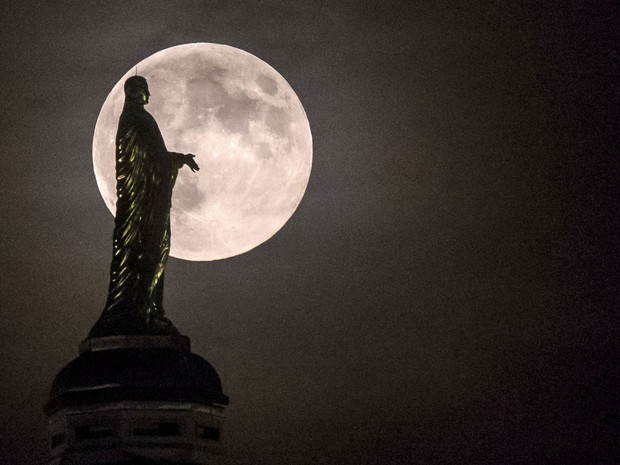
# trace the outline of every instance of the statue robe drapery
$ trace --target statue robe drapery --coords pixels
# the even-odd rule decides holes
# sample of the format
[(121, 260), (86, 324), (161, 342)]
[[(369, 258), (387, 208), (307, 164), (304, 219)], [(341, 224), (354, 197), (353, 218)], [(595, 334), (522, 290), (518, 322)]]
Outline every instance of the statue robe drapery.
[(141, 105), (126, 101), (120, 118), (116, 140), (116, 164), (117, 198), (110, 281), (106, 305), (100, 319), (91, 331), (91, 337), (112, 334), (125, 334), (149, 332), (157, 332), (167, 325), (172, 328), (171, 323), (165, 319), (162, 305), (164, 268), (170, 251), (170, 213), (172, 192), (184, 155), (168, 151), (156, 121)]

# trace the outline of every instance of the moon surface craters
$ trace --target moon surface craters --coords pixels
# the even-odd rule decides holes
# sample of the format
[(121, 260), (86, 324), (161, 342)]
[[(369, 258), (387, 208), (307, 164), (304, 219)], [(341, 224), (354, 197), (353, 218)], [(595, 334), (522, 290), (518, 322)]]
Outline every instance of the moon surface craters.
[[(139, 74), (147, 78), (151, 94), (150, 102), (145, 108), (156, 118), (169, 151), (195, 154), (201, 169), (197, 174), (185, 168), (180, 171), (174, 191), (171, 215), (172, 237), (171, 255), (190, 260), (216, 260), (244, 253), (267, 240), (281, 228), (295, 211), (305, 192), (312, 164), (312, 141), (309, 124), (303, 107), (292, 88), (273, 68), (253, 55), (232, 47), (214, 44), (187, 44), (163, 50), (138, 63)], [(94, 169), (103, 198), (110, 210), (115, 212), (114, 137), (124, 98), (122, 88), (124, 81), (135, 72), (133, 67), (119, 81), (105, 101), (98, 119), (93, 144)]]

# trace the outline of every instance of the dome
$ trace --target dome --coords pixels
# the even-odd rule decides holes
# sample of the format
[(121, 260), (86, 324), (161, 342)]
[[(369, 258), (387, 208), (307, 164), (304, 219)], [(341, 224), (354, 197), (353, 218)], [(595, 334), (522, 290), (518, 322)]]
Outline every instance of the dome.
[(201, 357), (186, 350), (164, 347), (140, 347), (135, 344), (124, 347), (117, 344), (113, 349), (88, 350), (65, 366), (57, 375), (51, 388), (50, 401), (46, 407), (48, 415), (66, 406), (106, 402), (137, 401), (193, 402), (208, 405), (228, 405), (228, 398), (223, 393), (219, 376), (211, 364)]

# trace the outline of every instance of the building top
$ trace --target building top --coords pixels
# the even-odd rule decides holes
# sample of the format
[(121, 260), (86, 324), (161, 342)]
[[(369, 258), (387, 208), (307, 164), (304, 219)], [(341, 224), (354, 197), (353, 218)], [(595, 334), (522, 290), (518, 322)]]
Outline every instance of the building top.
[[(208, 405), (228, 405), (228, 397), (223, 394), (220, 378), (213, 366), (201, 357), (189, 351), (189, 339), (178, 336), (142, 336), (143, 342), (135, 338), (127, 341), (99, 341), (91, 339), (89, 345), (81, 344), (81, 355), (65, 366), (54, 379), (50, 394), (50, 400), (45, 409), (48, 415), (64, 407), (79, 405), (129, 400), (134, 401), (152, 401), (193, 402)], [(162, 338), (159, 342), (149, 338)]]

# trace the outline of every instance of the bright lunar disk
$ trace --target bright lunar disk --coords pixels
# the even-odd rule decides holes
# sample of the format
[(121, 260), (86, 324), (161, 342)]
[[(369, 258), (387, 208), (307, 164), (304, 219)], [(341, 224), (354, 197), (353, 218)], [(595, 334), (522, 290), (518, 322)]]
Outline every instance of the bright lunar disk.
[[(262, 60), (240, 49), (218, 44), (197, 43), (177, 46), (160, 51), (137, 64), (138, 73), (147, 79), (151, 96), (145, 108), (155, 117), (169, 151), (195, 154), (201, 170), (195, 174), (186, 168), (181, 169), (174, 189), (171, 216), (172, 238), (171, 255), (186, 260), (204, 261), (222, 259), (246, 252), (266, 241), (280, 229), (292, 215), (303, 197), (309, 178), (312, 161), (312, 141), (309, 123), (302, 105), (295, 93), (282, 76)], [(124, 100), (123, 83), (137, 71), (133, 66), (116, 84), (103, 104), (95, 129), (93, 144), (93, 163), (98, 186), (108, 208), (114, 215), (116, 202), (115, 157), (115, 136)]]

